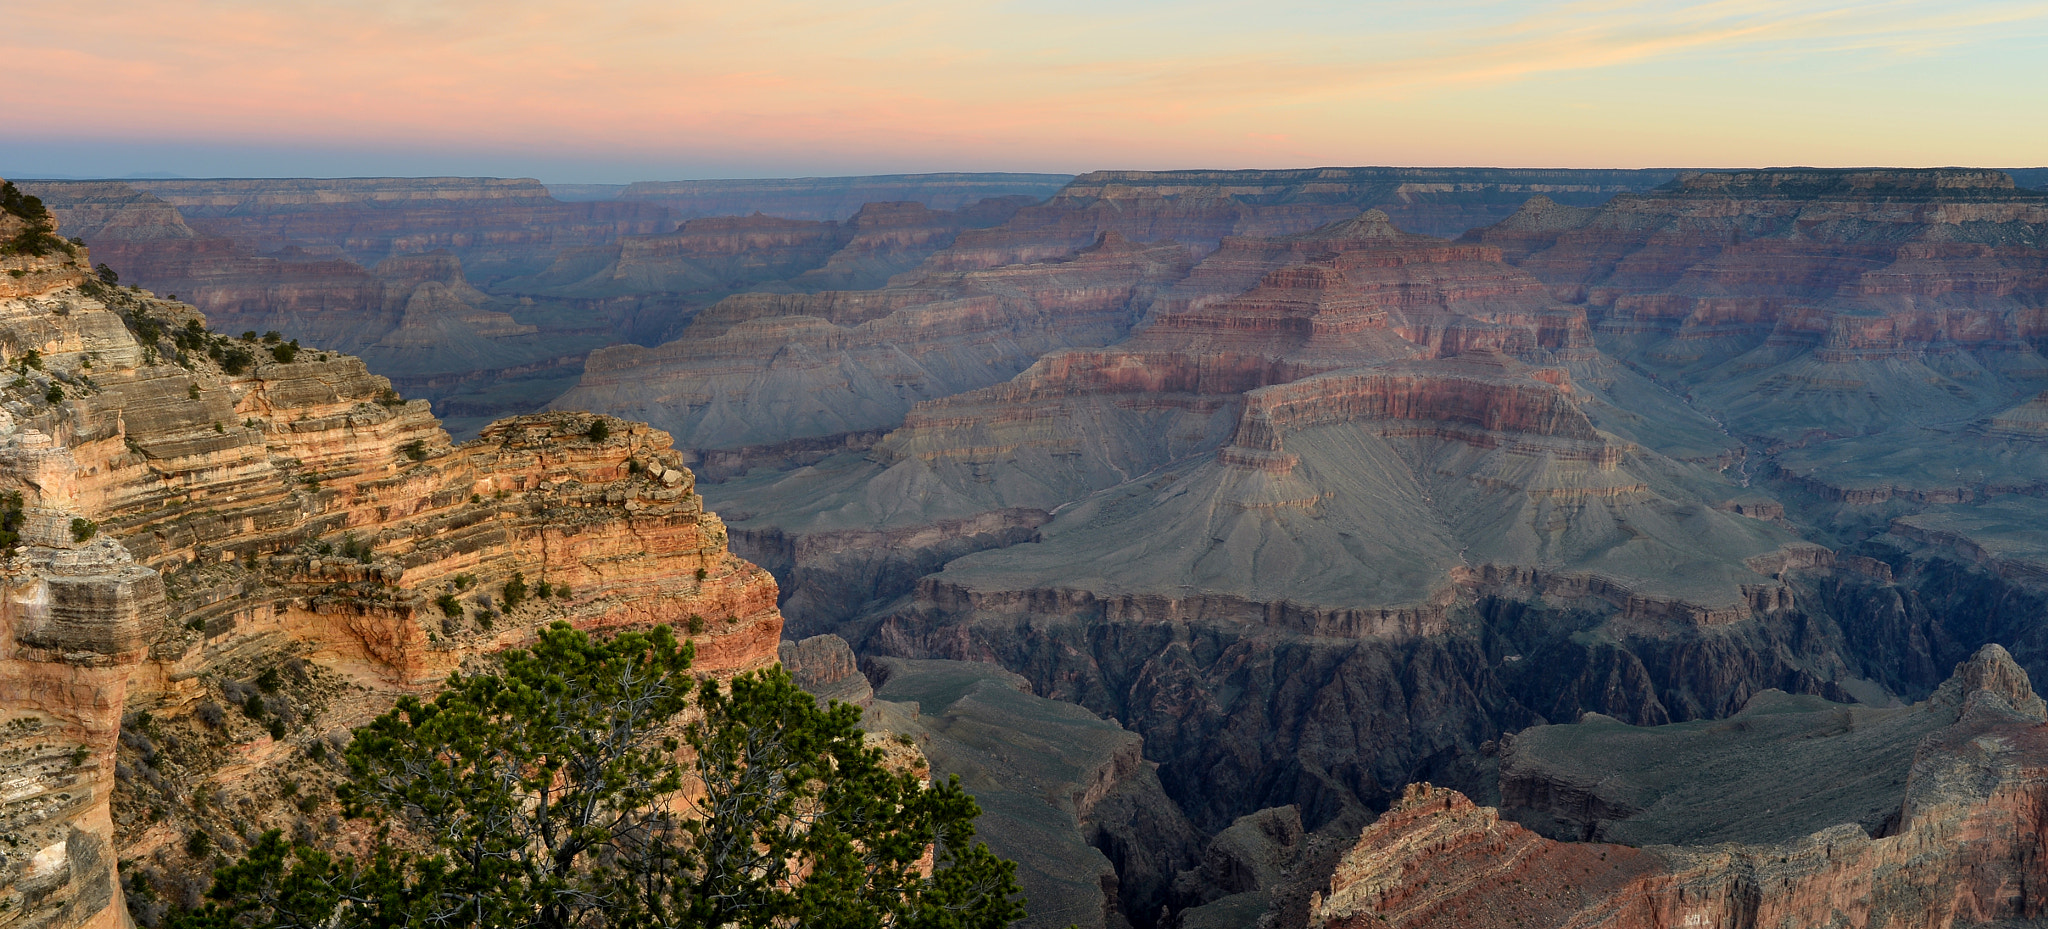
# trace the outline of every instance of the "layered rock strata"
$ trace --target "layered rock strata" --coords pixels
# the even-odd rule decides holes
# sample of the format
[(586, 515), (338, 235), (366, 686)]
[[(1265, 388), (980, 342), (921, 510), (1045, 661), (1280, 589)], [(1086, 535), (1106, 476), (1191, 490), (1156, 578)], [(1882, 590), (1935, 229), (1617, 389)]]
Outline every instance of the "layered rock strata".
[(174, 206), (199, 229), (269, 253), (291, 246), (347, 258), (368, 266), (394, 256), (448, 249), (486, 280), (540, 268), (554, 252), (631, 235), (659, 232), (671, 224), (667, 211), (651, 204), (616, 201), (563, 202), (553, 199), (538, 181), (519, 178), (413, 178), (134, 180), (125, 182)]
[[(592, 320), (578, 308), (556, 301), (489, 296), (470, 284), (459, 257), (444, 249), (399, 253), (368, 267), (309, 227), (293, 227), (305, 239), (267, 252), (258, 247), (263, 238), (232, 227), (222, 234), (194, 229), (170, 203), (119, 182), (45, 182), (30, 184), (74, 232), (93, 244), (96, 260), (107, 263), (126, 282), (184, 298), (205, 312), (214, 326), (224, 332), (269, 331), (359, 356), (410, 394), (430, 398), (456, 431), (469, 436), (495, 416), (532, 411), (573, 381), (585, 353), (612, 340), (610, 320)], [(329, 203), (333, 209), (373, 209), (369, 204)], [(552, 255), (544, 242), (538, 254)]]
[(849, 219), (871, 204), (886, 202), (918, 203), (933, 210), (956, 210), (990, 198), (1022, 197), (1031, 203), (1052, 195), (1073, 178), (1069, 175), (1008, 173), (940, 173), (936, 174), (730, 180), (643, 181), (624, 186), (612, 195), (619, 199), (660, 205), (680, 220), (704, 216), (743, 216), (759, 213), (793, 219), (827, 221)]
[(879, 291), (734, 298), (705, 312), (679, 339), (652, 349), (621, 345), (592, 355), (580, 385), (554, 402), (557, 408), (636, 412), (677, 435), (680, 446), (698, 451), (717, 472), (743, 467), (752, 447), (832, 438), (894, 427), (915, 402), (997, 383), (1054, 348), (1109, 343), (1129, 329), (1136, 303), (1185, 272), (1185, 255), (1174, 246), (1144, 248), (1111, 237), (1071, 259), (981, 271), (918, 273)]
[[(1314, 901), (1308, 924), (1321, 927), (1572, 925), (1587, 926), (1738, 925), (1784, 927), (1824, 925), (1942, 927), (2042, 918), (2048, 903), (2038, 878), (2043, 849), (2042, 792), (2048, 789), (2048, 727), (2024, 674), (1998, 646), (1989, 646), (1958, 670), (1931, 703), (1892, 714), (1945, 717), (1927, 732), (1902, 732), (1866, 761), (1894, 771), (1891, 818), (1875, 833), (1847, 823), (1767, 843), (1631, 846), (1547, 840), (1450, 790), (1419, 783), (1364, 833), (1335, 869), (1326, 892)], [(1852, 741), (1861, 737), (1849, 729), (1829, 730), (1824, 720), (1844, 711), (1819, 708), (1774, 711), (1789, 725), (1819, 725), (1801, 738)], [(1735, 789), (1786, 790), (1777, 771), (1732, 771)], [(1846, 767), (1800, 775), (1820, 781), (1821, 795), (1864, 774)], [(1825, 821), (1807, 816), (1786, 824), (1747, 808), (1749, 828), (1773, 831)], [(1679, 783), (1713, 791), (1716, 774), (1695, 770), (1678, 775)], [(1758, 733), (1730, 733), (1729, 741), (1757, 741)]]
[[(452, 444), (421, 401), (404, 401), (354, 358), (210, 333), (190, 307), (87, 279), (84, 249), (24, 259), (41, 288), (0, 298), (0, 358), (19, 375), (0, 403), (0, 518), (10, 538), (0, 616), (0, 733), (8, 784), (0, 815), (0, 891), (11, 927), (126, 926), (115, 859), (176, 845), (199, 857), (199, 840), (177, 841), (177, 823), (228, 846), (248, 840), (258, 825), (289, 824), (291, 792), (259, 798), (260, 771), (311, 778), (327, 727), (358, 723), (400, 693), (428, 686), (468, 657), (520, 643), (536, 624), (561, 619), (589, 628), (669, 622), (698, 642), (699, 669), (723, 674), (773, 663), (780, 625), (773, 579), (728, 552), (723, 523), (706, 511), (667, 436), (646, 426), (584, 414), (545, 414), (500, 422), (471, 443)], [(285, 663), (296, 677), (337, 682), (313, 704), (259, 694), (243, 707), (258, 735), (240, 736), (215, 703), (236, 680)], [(147, 787), (131, 771), (174, 741), (190, 743), (172, 768), (150, 767)], [(113, 795), (138, 789), (187, 807), (117, 805)], [(205, 811), (204, 798), (241, 804), (232, 823)]]
[(1381, 168), (1368, 167), (1267, 171), (1099, 171), (1077, 177), (1055, 196), (996, 229), (962, 235), (954, 248), (937, 258), (949, 267), (984, 267), (1058, 256), (1112, 231), (1138, 241), (1173, 239), (1205, 252), (1230, 235), (1272, 236), (1301, 232), (1375, 208), (1385, 210), (1407, 228), (1437, 235), (1454, 235), (1509, 215), (1531, 195), (1542, 194), (1573, 205), (1594, 206), (1621, 192), (1646, 190), (1673, 177), (1674, 171)]
[(807, 293), (821, 290), (877, 288), (951, 243), (961, 231), (998, 225), (1031, 201), (1027, 198), (991, 198), (948, 211), (932, 210), (917, 202), (869, 202), (847, 220), (803, 220), (760, 214), (692, 219), (668, 234), (624, 237), (603, 245), (563, 251), (543, 273), (501, 281), (493, 289), (534, 299), (564, 299), (615, 322), (617, 340), (651, 344), (677, 338), (702, 308), (736, 292)]

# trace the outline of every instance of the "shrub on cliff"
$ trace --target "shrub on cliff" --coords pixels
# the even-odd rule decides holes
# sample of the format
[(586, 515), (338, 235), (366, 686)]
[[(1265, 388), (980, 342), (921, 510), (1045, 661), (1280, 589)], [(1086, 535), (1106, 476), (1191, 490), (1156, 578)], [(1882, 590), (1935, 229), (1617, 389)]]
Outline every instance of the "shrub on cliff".
[[(972, 840), (978, 807), (953, 781), (926, 787), (914, 774), (890, 772), (856, 727), (859, 709), (841, 703), (822, 710), (780, 670), (741, 675), (725, 686), (688, 675), (693, 649), (662, 628), (599, 641), (559, 623), (542, 633), (531, 652), (507, 652), (494, 673), (455, 676), (430, 704), (411, 698), (358, 732), (346, 753), (350, 776), (339, 792), (346, 810), (413, 837), (383, 844), (368, 862), (345, 861), (269, 832), (240, 861), (218, 871), (208, 904), (171, 922), (174, 929), (430, 926), (452, 929), (615, 929), (694, 926), (994, 929), (1022, 917), (1012, 866)], [(686, 744), (690, 763), (675, 760)]]
[(38, 197), (24, 194), (10, 182), (0, 181), (0, 211), (25, 221), (25, 227), (14, 235), (0, 242), (0, 255), (22, 255), (39, 256), (55, 252), (70, 252), (74, 249), (71, 243), (55, 234), (55, 219)]

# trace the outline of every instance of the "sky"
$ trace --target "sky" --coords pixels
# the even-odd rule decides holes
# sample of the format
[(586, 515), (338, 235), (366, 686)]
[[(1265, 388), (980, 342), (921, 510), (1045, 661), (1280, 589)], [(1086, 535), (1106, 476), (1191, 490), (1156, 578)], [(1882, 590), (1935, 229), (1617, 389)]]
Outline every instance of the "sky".
[(0, 119), (0, 176), (534, 176), (551, 183), (931, 172), (1411, 165), (1608, 167), (1822, 165), (2040, 165), (2048, 162), (2048, 1), (1942, 0), (1632, 2), (1290, 2), (1286, 0), (892, 0), (582, 0), (100, 0), (89, 4), (9, 3), (0, 37), (10, 103)]

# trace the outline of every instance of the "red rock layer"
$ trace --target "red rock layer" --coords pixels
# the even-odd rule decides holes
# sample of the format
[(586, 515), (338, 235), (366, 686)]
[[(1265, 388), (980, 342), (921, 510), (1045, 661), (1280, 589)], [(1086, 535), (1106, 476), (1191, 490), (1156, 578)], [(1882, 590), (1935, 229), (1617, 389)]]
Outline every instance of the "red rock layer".
[[(0, 296), (0, 360), (24, 372), (0, 411), (0, 490), (21, 495), (20, 544), (0, 565), (0, 764), (0, 830), (12, 843), (0, 862), (0, 897), (20, 906), (9, 918), (26, 927), (114, 929), (125, 924), (110, 807), (122, 713), (146, 707), (173, 714), (206, 693), (206, 679), (299, 655), (385, 693), (429, 686), (467, 657), (521, 643), (536, 625), (561, 618), (588, 629), (667, 622), (698, 642), (698, 669), (719, 675), (773, 663), (781, 623), (773, 578), (727, 551), (724, 524), (705, 510), (666, 435), (641, 425), (584, 414), (543, 414), (500, 422), (475, 441), (453, 446), (421, 401), (401, 401), (357, 360), (304, 349), (290, 362), (273, 357), (268, 344), (204, 336), (214, 349), (262, 358), (228, 376), (205, 351), (136, 338), (146, 319), (167, 336), (199, 318), (185, 305), (81, 283), (83, 250), (0, 281), (46, 281), (37, 294)], [(516, 571), (536, 593), (515, 609), (497, 597)], [(330, 720), (344, 726), (380, 709), (373, 696)], [(287, 745), (265, 741), (251, 749), (258, 761), (285, 753)]]
[(1973, 698), (1961, 721), (1923, 741), (1915, 759), (1898, 832), (1874, 839), (1855, 826), (1838, 826), (1783, 845), (1633, 848), (1595, 843), (1562, 843), (1544, 839), (1451, 791), (1417, 783), (1365, 833), (1337, 867), (1326, 894), (1313, 905), (1310, 924), (1331, 929), (1441, 926), (1492, 927), (1539, 925), (1585, 927), (1747, 926), (1771, 929), (1828, 925), (1938, 929), (2009, 919), (2039, 919), (2048, 909), (2039, 869), (2048, 848), (2048, 726), (2009, 711), (2005, 704)]
[(1675, 325), (1678, 338), (1707, 338), (1733, 327), (1860, 357), (1920, 352), (1943, 343), (1978, 345), (2038, 338), (2048, 321), (2031, 302), (2014, 298), (2048, 288), (2048, 254), (2024, 231), (2048, 223), (2048, 193), (2018, 190), (2003, 172), (1946, 169), (1917, 171), (1776, 171), (1689, 175), (1650, 193), (1620, 195), (1595, 212), (1532, 199), (1516, 216), (1466, 238), (1501, 247), (1508, 257), (1565, 296), (1605, 310), (1603, 326), (1616, 331)]

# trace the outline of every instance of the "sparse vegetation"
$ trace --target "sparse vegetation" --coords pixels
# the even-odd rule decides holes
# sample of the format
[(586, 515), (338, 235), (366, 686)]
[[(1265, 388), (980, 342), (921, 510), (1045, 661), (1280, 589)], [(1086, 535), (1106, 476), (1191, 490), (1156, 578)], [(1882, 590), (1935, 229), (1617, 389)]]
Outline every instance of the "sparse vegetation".
[(374, 549), (372, 543), (359, 539), (354, 532), (346, 532), (342, 538), (339, 550), (342, 556), (364, 564), (368, 564), (374, 561)]
[(97, 532), (98, 524), (94, 521), (81, 517), (74, 517), (70, 523), (70, 533), (74, 542), (82, 543), (91, 539)]
[(16, 255), (41, 256), (54, 252), (73, 253), (76, 246), (55, 234), (55, 219), (39, 198), (22, 192), (11, 182), (0, 181), (0, 211), (18, 217), (26, 222), (26, 227), (12, 237), (0, 242), (0, 256)]
[(520, 604), (527, 598), (528, 588), (522, 572), (515, 572), (511, 578), (502, 586), (500, 593), (504, 611), (509, 613), (517, 609)]
[(19, 491), (10, 491), (0, 495), (0, 551), (11, 554), (19, 547), (20, 532), (24, 519), (24, 497)]
[(610, 428), (604, 419), (598, 418), (593, 421), (586, 433), (587, 437), (592, 441), (603, 442), (610, 437), (611, 432)]
[(455, 595), (444, 593), (437, 598), (435, 602), (445, 616), (450, 619), (459, 619), (463, 614), (463, 607)]
[(423, 461), (429, 456), (425, 447), (424, 440), (416, 439), (404, 444), (401, 448), (402, 454), (408, 459), (415, 462)]

